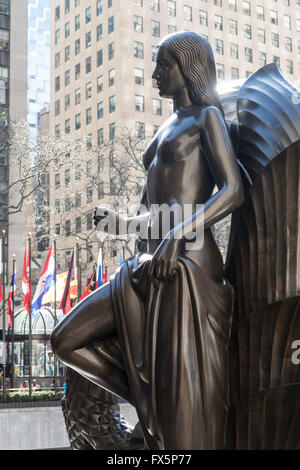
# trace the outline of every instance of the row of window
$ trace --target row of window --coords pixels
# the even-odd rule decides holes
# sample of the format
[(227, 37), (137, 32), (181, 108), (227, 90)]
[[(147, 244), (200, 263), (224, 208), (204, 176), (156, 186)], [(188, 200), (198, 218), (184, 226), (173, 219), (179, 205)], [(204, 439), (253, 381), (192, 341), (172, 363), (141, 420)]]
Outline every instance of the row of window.
[[(75, 233), (80, 233), (84, 230), (81, 216), (75, 218)], [(84, 219), (86, 219), (86, 231), (90, 231), (93, 230), (93, 220), (91, 212), (90, 214), (85, 215)], [(70, 221), (69, 219), (65, 221), (64, 228), (64, 236), (67, 237), (71, 236), (71, 219)], [(58, 236), (62, 235), (61, 225), (62, 224), (58, 223), (55, 226), (55, 234)]]
[[(251, 2), (247, 0), (238, 3), (243, 3), (242, 4), (242, 9), (244, 14), (250, 16), (251, 14)], [(228, 2), (228, 6), (229, 10), (237, 12), (238, 0), (227, 0)], [(214, 5), (219, 7), (223, 7), (223, 0), (214, 0)], [(281, 0), (283, 6), (287, 6), (287, 7), (291, 6), (290, 4), (290, 0)], [(300, 9), (300, 0), (296, 0), (296, 8)], [(207, 0), (202, 0), (202, 2), (207, 3)], [(276, 2), (277, 4), (277, 0), (273, 0), (275, 4)], [(264, 7), (258, 6), (262, 9)]]
[[(103, 25), (99, 24), (96, 29), (96, 37), (97, 41), (101, 40), (103, 37)], [(64, 35), (65, 39), (66, 39), (71, 36), (71, 31), (70, 22), (65, 23), (64, 31)], [(113, 16), (108, 19), (108, 34), (114, 32), (114, 16)], [(85, 42), (86, 48), (90, 47), (92, 43), (92, 32), (90, 31), (86, 33), (86, 38)], [(61, 31), (59, 27), (55, 32), (55, 45), (59, 44), (61, 37)], [(80, 28), (80, 15), (75, 16), (75, 31), (79, 30)], [(79, 41), (81, 40), (76, 40)], [(76, 41), (75, 44), (76, 46)]]
[[(86, 8), (85, 13), (85, 22), (88, 23), (91, 21), (92, 17), (92, 6), (91, 8), (90, 6)], [(97, 0), (96, 5), (96, 16), (102, 14), (103, 8), (103, 0)], [(65, 0), (64, 5), (64, 13), (67, 14), (70, 12), (71, 5), (70, 0)], [(55, 21), (59, 20), (61, 16), (61, 6), (59, 5), (55, 7)], [(113, 6), (113, 0), (107, 0), (108, 9), (109, 8)], [(74, 0), (74, 4), (75, 8), (79, 6), (80, 4), (80, 0)]]

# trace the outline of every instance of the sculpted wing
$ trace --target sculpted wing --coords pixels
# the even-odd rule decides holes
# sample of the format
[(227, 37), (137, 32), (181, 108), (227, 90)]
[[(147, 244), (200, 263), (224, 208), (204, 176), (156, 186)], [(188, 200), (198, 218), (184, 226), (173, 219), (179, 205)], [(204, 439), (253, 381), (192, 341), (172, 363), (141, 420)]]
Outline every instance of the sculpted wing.
[(226, 276), (235, 289), (234, 324), (230, 348), (231, 362), (231, 404), (227, 443), (228, 447), (239, 449), (295, 449), (300, 447), (300, 378), (300, 368), (292, 362), (293, 341), (300, 338), (300, 115), (300, 93), (285, 78), (275, 64), (268, 64), (248, 78), (232, 98), (232, 103), (236, 103), (236, 119), (228, 123), (243, 172), (245, 188), (245, 203), (233, 214), (226, 266)]

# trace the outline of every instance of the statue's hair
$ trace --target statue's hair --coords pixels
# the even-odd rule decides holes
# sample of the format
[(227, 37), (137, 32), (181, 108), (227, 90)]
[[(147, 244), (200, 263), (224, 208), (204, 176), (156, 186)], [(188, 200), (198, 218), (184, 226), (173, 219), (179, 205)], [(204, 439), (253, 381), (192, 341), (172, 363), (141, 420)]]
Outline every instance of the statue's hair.
[(186, 81), (189, 94), (192, 103), (202, 106), (216, 106), (223, 112), (216, 89), (216, 67), (212, 49), (205, 37), (197, 33), (188, 31), (174, 33), (164, 38), (158, 47), (163, 47), (176, 61)]

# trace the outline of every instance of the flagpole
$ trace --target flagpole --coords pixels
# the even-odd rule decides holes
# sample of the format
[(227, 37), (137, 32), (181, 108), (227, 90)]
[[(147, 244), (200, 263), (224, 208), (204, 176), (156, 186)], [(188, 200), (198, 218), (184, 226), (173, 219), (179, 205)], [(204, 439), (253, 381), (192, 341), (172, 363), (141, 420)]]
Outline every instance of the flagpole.
[(78, 241), (79, 239), (80, 238), (76, 237), (76, 260), (77, 278), (77, 290), (78, 300), (80, 299), (81, 295), (80, 282), (79, 284), (80, 278), (80, 268), (79, 251), (79, 245)]
[[(56, 234), (54, 234), (53, 237), (53, 245), (54, 265), (54, 327), (56, 326), (57, 322), (57, 316), (56, 297)], [(56, 391), (56, 386), (57, 360), (56, 355), (54, 355), (54, 391)]]
[[(30, 297), (29, 306), (29, 396), (31, 396), (32, 392), (32, 325), (31, 310), (31, 306), (32, 300)], [(29, 252), (28, 250), (29, 256), (29, 291), (31, 288), (31, 233), (28, 233), (28, 244)]]
[[(11, 358), (12, 356), (11, 365), (12, 368), (11, 373), (11, 387), (13, 390), (14, 386), (14, 370), (15, 366), (14, 355), (14, 315), (15, 295), (15, 290), (13, 290), (12, 305), (12, 329), (11, 348)], [(16, 256), (14, 253), (12, 257), (13, 259), (13, 266), (14, 284), (14, 288), (12, 289), (15, 289), (16, 278), (15, 274), (16, 268)]]
[(2, 316), (3, 314), (2, 323), (2, 330), (3, 352), (3, 395), (7, 394), (6, 393), (6, 368), (5, 345), (6, 341), (5, 328), (5, 237), (6, 231), (2, 229), (2, 281), (3, 301), (3, 305)]
[(82, 294), (81, 277), (81, 266), (82, 262), (81, 258), (79, 258), (78, 273), (78, 299), (80, 299)]

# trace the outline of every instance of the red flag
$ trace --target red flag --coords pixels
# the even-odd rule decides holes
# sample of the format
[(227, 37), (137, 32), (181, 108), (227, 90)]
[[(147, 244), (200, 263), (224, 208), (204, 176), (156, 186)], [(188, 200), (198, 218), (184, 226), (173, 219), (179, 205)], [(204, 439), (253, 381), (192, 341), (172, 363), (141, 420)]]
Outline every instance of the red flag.
[(7, 313), (10, 318), (9, 325), (11, 328), (12, 324), (13, 314), (12, 303), (14, 302), (15, 296), (15, 273), (13, 273), (11, 279), (10, 289), (8, 299), (8, 311)]
[(108, 274), (107, 267), (105, 267), (105, 273), (103, 275), (103, 284), (107, 283), (108, 281)]
[(71, 263), (69, 268), (63, 296), (61, 300), (60, 307), (60, 308), (66, 315), (71, 309), (71, 282), (77, 279), (76, 260), (75, 251), (74, 249), (72, 256)]
[(29, 314), (32, 297), (31, 294), (31, 286), (29, 283), (29, 251), (27, 247), (27, 245), (25, 245), (24, 261), (23, 266), (22, 287), (22, 288), (24, 295), (24, 306), (27, 311), (28, 315)]
[(89, 280), (87, 285), (81, 296), (80, 301), (89, 295), (91, 292), (95, 290), (96, 286), (96, 281), (95, 277), (96, 273), (96, 270), (94, 270), (90, 279)]
[(0, 281), (0, 302), (4, 301), (3, 300), (3, 294), (1, 280)]

